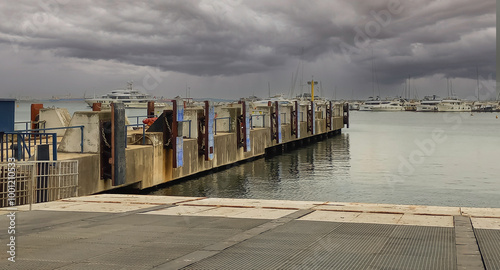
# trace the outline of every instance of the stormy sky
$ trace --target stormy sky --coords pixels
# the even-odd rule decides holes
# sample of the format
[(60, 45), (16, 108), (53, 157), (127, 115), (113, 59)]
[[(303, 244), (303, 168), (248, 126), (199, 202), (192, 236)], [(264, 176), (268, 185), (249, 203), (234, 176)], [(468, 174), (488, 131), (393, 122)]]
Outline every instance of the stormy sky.
[(495, 98), (496, 60), (496, 4), (494, 0), (382, 0), (360, 1), (338, 0), (301, 1), (295, 0), (253, 1), (233, 0), (136, 1), (54, 0), (18, 0), (0, 2), (0, 60), (0, 96), (15, 97), (25, 96), (46, 97), (56, 95), (89, 96), (125, 86), (127, 81), (133, 81), (136, 87), (156, 96), (173, 97), (178, 95), (185, 96), (236, 99), (253, 95), (267, 97), (269, 86), (272, 93), (299, 94), (307, 89), (307, 81), (313, 78), (321, 83), (321, 94), (327, 98), (348, 99), (365, 99), (371, 95), (392, 96), (403, 95), (407, 77), (411, 77), (412, 96), (436, 95), (447, 96), (447, 77), (451, 80), (454, 93), (463, 98), (476, 96), (478, 74), (481, 99)]

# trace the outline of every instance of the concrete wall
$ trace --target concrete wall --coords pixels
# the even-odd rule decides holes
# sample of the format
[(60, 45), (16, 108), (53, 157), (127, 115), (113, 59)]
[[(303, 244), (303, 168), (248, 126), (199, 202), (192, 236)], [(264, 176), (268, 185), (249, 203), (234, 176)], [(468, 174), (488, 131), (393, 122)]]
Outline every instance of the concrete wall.
[[(40, 110), (39, 115), (39, 121), (45, 123), (39, 126), (49, 128), (56, 128), (65, 127), (69, 126), (71, 120), (71, 116), (66, 108), (45, 108)], [(57, 133), (57, 136), (63, 136), (67, 130), (62, 129), (60, 130), (50, 130), (46, 132), (53, 133)]]
[[(71, 118), (70, 126), (77, 126), (84, 125), (83, 140), (83, 149), (84, 153), (99, 153), (100, 149), (100, 142), (101, 134), (100, 121), (110, 121), (111, 117), (110, 111), (104, 111), (96, 112), (90, 111), (92, 112), (75, 112), (72, 119)], [(63, 138), (58, 148), (58, 152), (64, 152), (77, 153), (81, 152), (81, 131), (77, 128), (66, 130)]]
[(230, 122), (229, 120), (224, 118), (230, 117), (229, 107), (216, 106), (214, 109), (215, 115), (216, 113), (216, 118), (220, 118), (215, 122), (214, 123), (214, 129), (218, 132), (230, 132), (230, 128), (231, 128), (229, 124)]
[(191, 134), (191, 138), (196, 138), (198, 134), (198, 121), (197, 116), (198, 112), (203, 112), (205, 108), (199, 107), (195, 108), (186, 108), (184, 111), (184, 120), (187, 121), (191, 121), (190, 125), (189, 122), (183, 122), (182, 133), (184, 138), (189, 138), (189, 134)]
[[(214, 136), (214, 159), (207, 161), (204, 156), (198, 153), (198, 144), (193, 131), (193, 139), (184, 139), (184, 166), (179, 168), (172, 168), (173, 154), (172, 149), (164, 149), (163, 134), (159, 132), (146, 132), (146, 145), (142, 145), (142, 132), (135, 132), (130, 134), (132, 143), (136, 141), (137, 145), (128, 145), (126, 152), (126, 163), (127, 169), (125, 186), (132, 185), (144, 189), (201, 172), (239, 162), (247, 159), (264, 155), (267, 148), (278, 146), (275, 141), (271, 141), (270, 128), (254, 128), (250, 130), (251, 151), (245, 153), (242, 147), (236, 147), (236, 133), (220, 133)], [(100, 180), (100, 156), (96, 154), (85, 154), (61, 153), (58, 159), (78, 159), (80, 163), (80, 186), (79, 195), (85, 195), (105, 191), (116, 187), (112, 186), (111, 180)], [(85, 125), (85, 150), (98, 152), (100, 139), (99, 126), (99, 121), (109, 119), (110, 112), (81, 112), (76, 114), (69, 125)], [(297, 139), (291, 132), (291, 127), (289, 123), (281, 126), (283, 143), (296, 142), (314, 135), (307, 132), (307, 123), (303, 120), (300, 124), (301, 138)], [(72, 149), (79, 153), (79, 129), (76, 136), (68, 131), (59, 147), (72, 150), (71, 145), (76, 145), (78, 149)], [(326, 119), (318, 118), (322, 114), (321, 109), (316, 112), (317, 116), (316, 123), (316, 134), (326, 134)], [(343, 116), (337, 116), (332, 118), (332, 131), (339, 130), (343, 127)], [(235, 107), (219, 108), (217, 112), (235, 117), (240, 108)], [(186, 110), (188, 117), (197, 116), (196, 110)], [(305, 113), (307, 106), (302, 106), (301, 110)], [(281, 108), (286, 110), (289, 115), (289, 109), (284, 106)], [(326, 118), (326, 112), (322, 113)]]

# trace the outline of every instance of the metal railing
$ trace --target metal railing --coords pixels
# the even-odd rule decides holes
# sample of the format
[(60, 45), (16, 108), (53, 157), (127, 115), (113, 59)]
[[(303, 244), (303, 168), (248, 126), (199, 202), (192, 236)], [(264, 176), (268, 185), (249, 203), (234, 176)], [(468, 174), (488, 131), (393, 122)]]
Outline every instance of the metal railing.
[(83, 141), (84, 139), (84, 126), (82, 125), (78, 125), (80, 126), (72, 126), (62, 127), (48, 128), (36, 129), (32, 129), (24, 131), (22, 132), (31, 132), (32, 134), (36, 134), (41, 131), (45, 131), (49, 130), (53, 131), (54, 130), (59, 130), (74, 129), (79, 128), (80, 130), (80, 136), (81, 138), (80, 143), (81, 153), (85, 152), (84, 151)]
[(229, 121), (229, 125), (228, 132), (232, 131), (231, 130), (231, 117), (221, 117), (219, 118), (214, 118), (214, 133), (216, 136), (217, 132), (217, 120), (227, 120)]
[[(57, 160), (57, 133), (33, 133), (11, 132), (6, 132), (4, 133), (0, 133), (0, 162), (5, 162), (10, 158), (14, 158), (19, 161), (20, 160), (26, 160), (26, 155), (29, 159), (32, 155), (32, 148), (45, 143), (52, 146), (53, 160)], [(51, 138), (51, 142), (49, 144), (49, 138)]]
[(43, 124), (43, 128), (45, 128), (46, 121), (34, 121), (36, 122), (30, 121), (18, 121), (14, 122), (16, 124), (14, 125), (21, 124), (25, 124), (25, 129), (21, 130), (15, 130), (18, 131), (25, 131), (30, 130), (30, 129), (29, 125), (34, 124)]
[(31, 161), (15, 163), (15, 180), (8, 176), (9, 167), (7, 163), (0, 164), (0, 207), (6, 207), (30, 204), (31, 211), (31, 204), (51, 201), (78, 196), (78, 160), (64, 160), (62, 161)]

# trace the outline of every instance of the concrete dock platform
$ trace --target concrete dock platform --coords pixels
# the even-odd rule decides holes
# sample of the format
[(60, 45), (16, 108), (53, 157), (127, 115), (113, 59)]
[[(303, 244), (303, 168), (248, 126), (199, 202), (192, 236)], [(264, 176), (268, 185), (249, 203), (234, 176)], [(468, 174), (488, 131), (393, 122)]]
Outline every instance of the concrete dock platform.
[[(8, 234), (2, 232), (0, 240), (6, 250), (1, 255), (0, 269), (500, 269), (500, 209), (394, 205), (327, 202), (257, 200), (107, 194), (74, 198), (34, 205), (31, 212), (28, 206), (20, 206), (16, 215), (16, 247), (15, 262), (8, 261)], [(8, 211), (0, 211), (0, 226), (7, 230), (9, 223)]]

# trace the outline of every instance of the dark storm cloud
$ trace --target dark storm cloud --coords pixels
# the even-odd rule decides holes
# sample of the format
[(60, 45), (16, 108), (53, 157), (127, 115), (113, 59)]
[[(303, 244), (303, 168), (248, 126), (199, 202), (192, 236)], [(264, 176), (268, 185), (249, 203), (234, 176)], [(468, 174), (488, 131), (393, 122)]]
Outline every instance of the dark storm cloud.
[(4, 19), (0, 23), (0, 41), (18, 50), (25, 48), (48, 51), (57, 57), (115, 61), (133, 65), (158, 67), (166, 71), (172, 71), (200, 76), (228, 76), (252, 73), (262, 73), (285, 68), (293, 60), (302, 59), (310, 63), (334, 56), (336, 66), (351, 65), (351, 70), (357, 70), (361, 73), (369, 71), (373, 62), (381, 83), (389, 85), (399, 83), (410, 74), (416, 77), (424, 77), (442, 73), (445, 77), (476, 77), (473, 71), (477, 65), (482, 72), (495, 74), (495, 2), (491, 0), (470, 1), (462, 0), (437, 0), (403, 1), (387, 0), (365, 1), (332, 0), (314, 1), (263, 0), (247, 1), (228, 0), (224, 1), (90, 1), (44, 0), (36, 4), (28, 0), (0, 4), (0, 8)]

